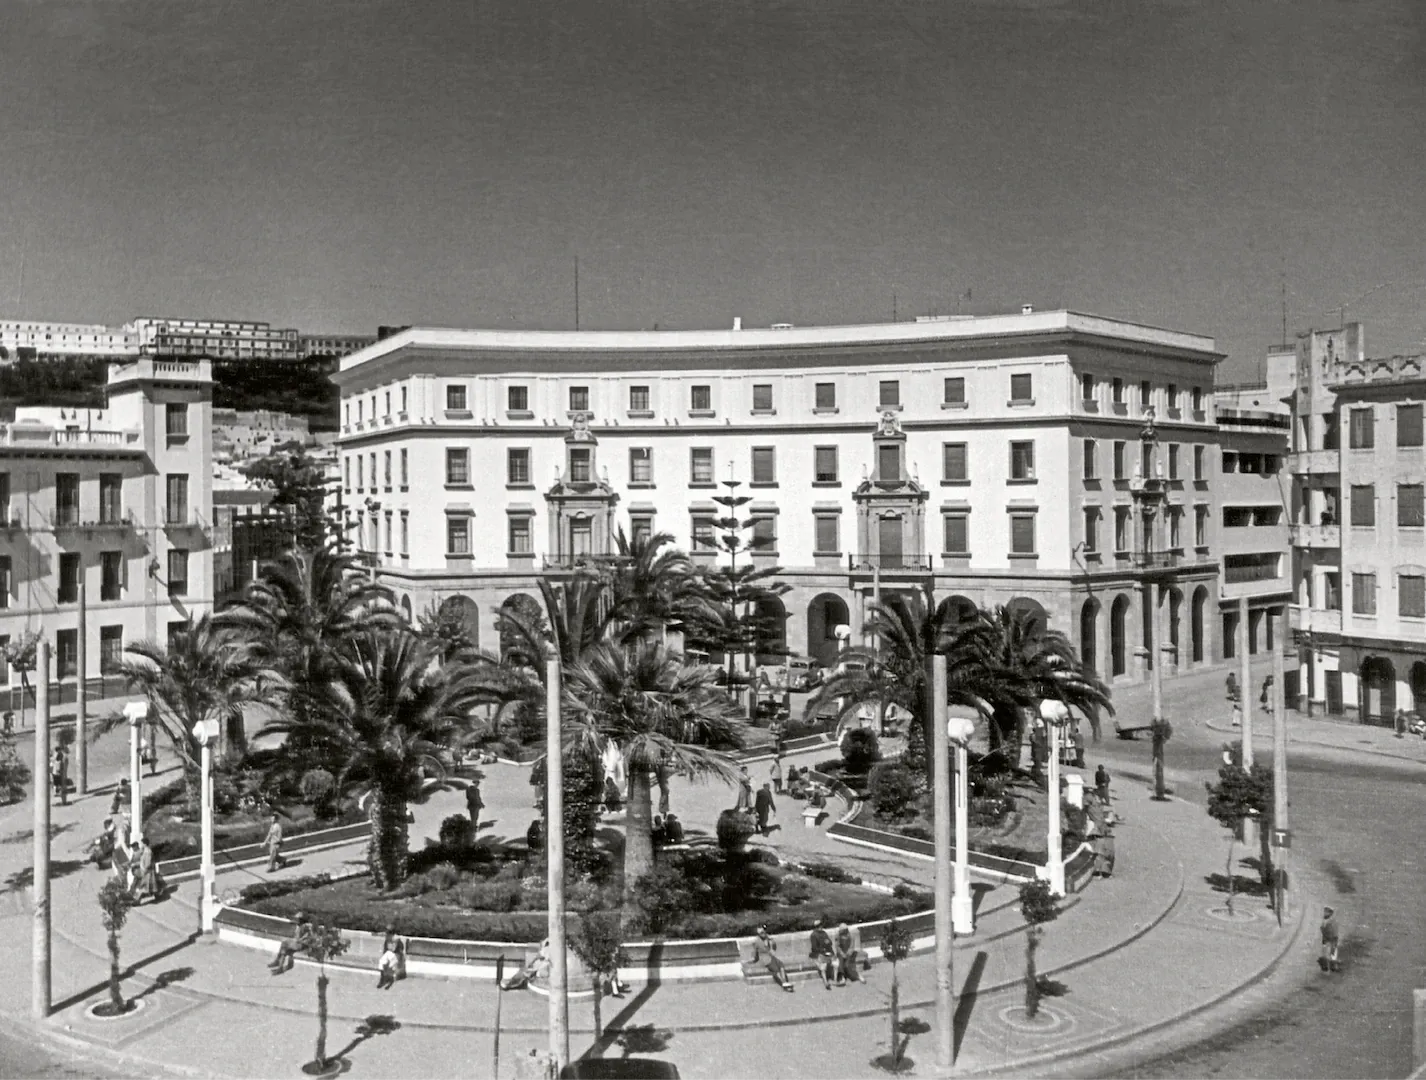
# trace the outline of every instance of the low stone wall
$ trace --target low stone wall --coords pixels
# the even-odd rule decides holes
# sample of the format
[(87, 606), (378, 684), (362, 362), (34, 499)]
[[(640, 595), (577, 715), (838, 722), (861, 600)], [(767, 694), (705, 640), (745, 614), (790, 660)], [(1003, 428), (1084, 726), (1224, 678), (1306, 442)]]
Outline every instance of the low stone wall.
[[(295, 835), (284, 839), (282, 850), (286, 856), (297, 852), (317, 850), (366, 838), (370, 833), (371, 826), (366, 820), (347, 825)], [(268, 854), (264, 846), (259, 843), (215, 850), (215, 861), (220, 867), (266, 861)], [(181, 881), (196, 877), (201, 869), (201, 855), (193, 855), (159, 862), (159, 871), (168, 881)]]

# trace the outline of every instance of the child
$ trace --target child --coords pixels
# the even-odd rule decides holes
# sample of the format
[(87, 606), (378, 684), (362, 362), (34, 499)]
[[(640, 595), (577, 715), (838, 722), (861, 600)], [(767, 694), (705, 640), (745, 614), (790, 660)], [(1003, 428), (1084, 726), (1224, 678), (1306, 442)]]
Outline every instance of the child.
[(383, 946), (383, 950), (378, 963), (379, 973), (377, 988), (390, 988), (398, 978), (404, 978), (404, 944), (398, 936), (393, 923), (387, 923)]

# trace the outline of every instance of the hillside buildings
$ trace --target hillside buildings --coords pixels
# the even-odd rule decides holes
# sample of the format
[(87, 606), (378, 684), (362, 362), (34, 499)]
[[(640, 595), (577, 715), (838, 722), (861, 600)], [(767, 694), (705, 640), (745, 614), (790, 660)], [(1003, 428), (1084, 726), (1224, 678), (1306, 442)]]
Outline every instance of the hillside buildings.
[(374, 335), (304, 335), (293, 329), (279, 329), (258, 321), (141, 317), (119, 326), (34, 320), (0, 319), (0, 361), (67, 356), (126, 357), (147, 355), (225, 360), (264, 360), (285, 361), (342, 357), (377, 340)]
[[(458, 606), (483, 644), (494, 648), (499, 607), (536, 591), (539, 574), (565, 575), (583, 558), (613, 552), (615, 535), (667, 531), (698, 561), (714, 560), (715, 498), (735, 480), (765, 545), (752, 559), (779, 567), (790, 591), (770, 610), (786, 648), (829, 660), (842, 623), (859, 639), (872, 597), (910, 589), (964, 609), (1002, 602), (1041, 613), (1073, 639), (1085, 662), (1113, 682), (1140, 680), (1156, 661), (1170, 673), (1220, 662), (1240, 596), (1281, 605), (1288, 586), (1282, 518), (1225, 549), (1216, 511), (1225, 484), (1222, 433), (1214, 415), (1213, 371), (1221, 357), (1209, 338), (1077, 313), (1026, 309), (1015, 315), (864, 326), (673, 332), (522, 332), (407, 328), (345, 358), (336, 376), (342, 399), (342, 492), (352, 538), (412, 614), (433, 603)], [(1244, 508), (1269, 504), (1266, 451), (1243, 473), (1239, 448), (1226, 484)], [(1243, 438), (1282, 438), (1247, 424)]]
[(88, 356), (135, 356), (139, 350), (139, 333), (135, 326), (112, 327), (95, 324), (66, 323), (38, 320), (20, 320), (0, 319), (0, 361), (8, 361), (24, 356), (59, 355)]

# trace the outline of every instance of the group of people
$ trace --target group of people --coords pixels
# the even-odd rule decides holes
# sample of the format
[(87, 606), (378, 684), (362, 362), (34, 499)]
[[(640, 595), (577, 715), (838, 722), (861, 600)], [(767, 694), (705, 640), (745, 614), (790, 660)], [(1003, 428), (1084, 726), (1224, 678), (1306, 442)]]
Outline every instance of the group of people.
[(651, 835), (655, 846), (664, 847), (671, 845), (681, 845), (686, 841), (683, 827), (676, 814), (671, 811), (664, 815), (655, 815), (652, 821)]
[(119, 881), (137, 904), (149, 899), (159, 902), (166, 896), (167, 886), (160, 872), (151, 846), (143, 835), (139, 834), (131, 845), (127, 836), (127, 821), (122, 818), (106, 817), (101, 834), (91, 845), (90, 858), (101, 868), (107, 862), (115, 880)]
[[(809, 936), (809, 958), (827, 990), (853, 982), (862, 982), (859, 966), (863, 956), (848, 925), (844, 922), (839, 925), (835, 935), (829, 934), (824, 925), (824, 920), (819, 917), (814, 921), (814, 927)], [(794, 987), (785, 965), (778, 955), (777, 945), (765, 924), (758, 927), (753, 946), (752, 963), (762, 962), (777, 984), (786, 992), (794, 992)]]

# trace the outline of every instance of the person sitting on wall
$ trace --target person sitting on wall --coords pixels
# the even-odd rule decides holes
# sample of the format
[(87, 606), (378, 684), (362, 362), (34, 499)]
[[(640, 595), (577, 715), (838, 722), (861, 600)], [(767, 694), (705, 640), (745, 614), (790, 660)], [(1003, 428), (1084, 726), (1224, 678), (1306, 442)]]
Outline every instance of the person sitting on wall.
[(685, 842), (683, 828), (675, 813), (670, 812), (664, 820), (664, 844), (669, 845), (679, 845)]

